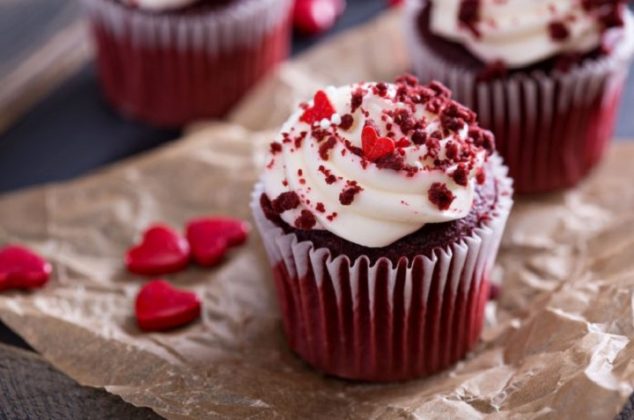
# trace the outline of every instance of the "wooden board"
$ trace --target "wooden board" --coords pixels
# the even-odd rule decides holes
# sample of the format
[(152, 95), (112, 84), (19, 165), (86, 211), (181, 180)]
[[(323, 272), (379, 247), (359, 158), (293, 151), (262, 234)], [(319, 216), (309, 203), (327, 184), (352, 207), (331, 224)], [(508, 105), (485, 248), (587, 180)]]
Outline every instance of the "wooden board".
[(142, 419), (152, 420), (161, 418), (148, 408), (138, 408), (126, 403), (118, 397), (99, 389), (81, 386), (56, 370), (49, 364), (35, 354), (0, 344), (0, 378), (9, 379), (0, 381), (0, 419), (81, 419), (85, 418), (98, 419)]

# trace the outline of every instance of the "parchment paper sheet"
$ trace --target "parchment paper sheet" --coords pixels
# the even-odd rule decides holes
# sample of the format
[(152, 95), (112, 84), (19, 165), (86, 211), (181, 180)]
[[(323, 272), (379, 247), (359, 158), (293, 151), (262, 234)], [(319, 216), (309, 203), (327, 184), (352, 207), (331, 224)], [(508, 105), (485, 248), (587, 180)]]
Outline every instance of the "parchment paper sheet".
[[(144, 280), (126, 273), (121, 264), (124, 251), (151, 221), (166, 221), (179, 228), (190, 217), (205, 214), (229, 214), (249, 219), (248, 197), (262, 162), (261, 153), (273, 132), (254, 132), (229, 123), (199, 125), (184, 139), (158, 151), (77, 181), (0, 197), (0, 243), (19, 242), (34, 248), (54, 262), (55, 276), (46, 288), (31, 294), (11, 293), (0, 295), (0, 318), (60, 369), (83, 384), (104, 388), (139, 406), (147, 406), (169, 418), (435, 418), (610, 418), (617, 414), (633, 390), (634, 382), (634, 164), (634, 144), (614, 146), (604, 165), (578, 190), (518, 202), (512, 215), (495, 274), (504, 281), (502, 298), (488, 307), (488, 324), (478, 350), (450, 371), (426, 380), (386, 385), (359, 384), (324, 377), (309, 369), (285, 347), (268, 269), (257, 234), (252, 235), (248, 246), (233, 251), (221, 267), (211, 270), (193, 269), (168, 277), (179, 286), (193, 289), (205, 300), (202, 321), (168, 334), (148, 334), (137, 331), (132, 314), (134, 295)], [(316, 86), (374, 79), (390, 79), (407, 68), (395, 14), (343, 36), (281, 68), (278, 76), (263, 84), (231, 117), (253, 130), (275, 129), (295, 101), (306, 98)]]

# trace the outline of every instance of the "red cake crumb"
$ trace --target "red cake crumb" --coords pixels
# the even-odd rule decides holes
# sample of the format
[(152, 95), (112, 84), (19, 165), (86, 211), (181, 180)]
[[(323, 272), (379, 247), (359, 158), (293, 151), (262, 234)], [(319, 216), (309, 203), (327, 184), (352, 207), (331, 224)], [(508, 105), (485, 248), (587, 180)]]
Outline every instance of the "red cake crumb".
[(463, 26), (471, 31), (476, 37), (480, 37), (480, 33), (476, 27), (476, 25), (480, 18), (480, 14), (479, 10), (480, 6), (480, 0), (462, 0), (460, 4), (459, 12), (459, 20)]
[(289, 191), (281, 194), (276, 198), (272, 201), (271, 205), (274, 211), (280, 214), (288, 210), (297, 208), (300, 204), (300, 199), (298, 195), (293, 191)]
[(326, 142), (320, 145), (319, 152), (319, 154), (322, 160), (328, 160), (329, 158), (329, 152), (337, 143), (337, 138), (334, 136), (330, 136)]
[(566, 40), (570, 36), (570, 32), (568, 28), (564, 22), (558, 21), (553, 21), (548, 26), (550, 37), (555, 41), (561, 42)]
[(353, 124), (354, 123), (354, 119), (352, 115), (350, 114), (344, 114), (341, 118), (341, 122), (339, 126), (339, 127), (344, 130), (348, 130)]
[(476, 181), (479, 185), (483, 185), (486, 181), (486, 174), (483, 168), (478, 168), (477, 172), (476, 173)]
[(353, 113), (362, 105), (363, 101), (363, 97), (365, 93), (362, 89), (357, 89), (352, 93), (351, 102), (351, 112)]
[(326, 212), (325, 205), (322, 203), (320, 202), (316, 204), (316, 210), (321, 213), (325, 213)]
[(386, 83), (382, 82), (378, 83), (377, 83), (373, 89), (373, 92), (377, 95), (383, 97), (385, 97), (387, 93), (388, 89), (388, 87)]
[(482, 129), (478, 127), (471, 127), (468, 132), (468, 136), (473, 142), (475, 146), (480, 147), (486, 150), (490, 156), (495, 150), (495, 142), (493, 134), (490, 131)]
[(446, 143), (445, 148), (446, 150), (445, 155), (446, 153), (446, 158), (450, 160), (454, 160), (458, 157), (459, 149), (458, 145), (454, 141), (450, 140)]
[(350, 205), (354, 200), (355, 196), (363, 190), (359, 185), (357, 185), (356, 181), (348, 181), (346, 186), (340, 194), (339, 196), (339, 200), (342, 205)]
[(316, 223), (316, 219), (314, 215), (308, 210), (302, 210), (300, 216), (294, 221), (294, 226), (299, 229), (306, 230), (312, 229)]
[(468, 172), (467, 167), (463, 164), (459, 164), (452, 174), (451, 176), (452, 178), (456, 183), (457, 184), (461, 186), (467, 186), (468, 184)]
[(436, 81), (433, 81), (428, 84), (429, 89), (431, 89), (438, 97), (447, 99), (451, 98), (452, 93), (450, 89), (440, 82)]
[(412, 142), (417, 145), (421, 145), (425, 144), (427, 138), (427, 134), (425, 131), (421, 130), (415, 130), (411, 137)]
[(332, 222), (338, 215), (337, 211), (330, 214), (331, 215), (326, 216), (327, 220), (331, 221)]
[(428, 197), (429, 201), (435, 205), (441, 210), (448, 210), (455, 198), (455, 195), (447, 188), (446, 184), (437, 182), (432, 184), (428, 192)]
[(321, 164), (318, 168), (318, 169), (325, 177), (325, 181), (328, 185), (335, 183), (337, 179), (335, 175), (331, 173), (331, 171), (326, 168), (322, 165)]
[(272, 142), (270, 145), (270, 150), (271, 154), (276, 154), (282, 151), (282, 145), (278, 142)]

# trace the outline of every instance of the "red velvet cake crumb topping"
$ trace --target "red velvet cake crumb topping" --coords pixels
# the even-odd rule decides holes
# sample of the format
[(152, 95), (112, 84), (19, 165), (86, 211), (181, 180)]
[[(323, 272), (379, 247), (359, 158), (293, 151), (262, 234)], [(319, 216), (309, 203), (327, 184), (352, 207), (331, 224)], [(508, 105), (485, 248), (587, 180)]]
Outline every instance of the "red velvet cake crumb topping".
[(272, 202), (272, 206), (273, 210), (279, 214), (283, 213), (283, 212), (297, 208), (300, 204), (300, 199), (297, 193), (293, 191), (289, 191), (281, 194), (276, 198)]
[(342, 205), (350, 205), (354, 200), (355, 196), (363, 190), (359, 185), (357, 185), (356, 181), (348, 181), (346, 186), (339, 196), (339, 200)]
[(447, 188), (446, 184), (437, 182), (432, 184), (428, 192), (428, 199), (441, 210), (447, 210), (455, 198), (454, 194)]
[(549, 24), (548, 28), (550, 36), (552, 39), (559, 42), (564, 41), (570, 36), (570, 32), (568, 28), (564, 22), (558, 21), (554, 21)]
[(304, 209), (301, 212), (300, 216), (296, 219), (294, 224), (296, 228), (304, 230), (308, 230), (314, 227), (316, 223), (316, 219), (314, 215), (309, 211)]

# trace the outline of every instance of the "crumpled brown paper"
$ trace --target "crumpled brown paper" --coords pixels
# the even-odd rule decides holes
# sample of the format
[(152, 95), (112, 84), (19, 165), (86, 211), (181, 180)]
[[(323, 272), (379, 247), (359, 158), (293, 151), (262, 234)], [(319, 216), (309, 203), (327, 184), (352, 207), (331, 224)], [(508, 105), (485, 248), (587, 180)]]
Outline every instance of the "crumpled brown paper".
[[(77, 181), (0, 197), (0, 243), (21, 241), (52, 260), (56, 275), (45, 289), (32, 293), (8, 293), (0, 296), (0, 318), (60, 369), (83, 384), (102, 387), (136, 405), (147, 406), (169, 418), (385, 418), (609, 418), (617, 414), (634, 388), (634, 195), (632, 187), (634, 144), (616, 144), (601, 168), (577, 190), (519, 201), (511, 217), (495, 273), (504, 283), (502, 297), (487, 308), (488, 324), (478, 349), (451, 370), (428, 379), (389, 385), (355, 383), (324, 377), (307, 367), (288, 350), (283, 337), (269, 273), (258, 237), (254, 233), (246, 247), (234, 250), (221, 267), (209, 271), (195, 268), (168, 277), (179, 286), (193, 289), (205, 300), (202, 321), (171, 333), (147, 334), (136, 329), (132, 310), (134, 297), (143, 280), (127, 273), (122, 266), (122, 253), (149, 223), (161, 220), (180, 227), (190, 217), (205, 214), (229, 214), (249, 219), (248, 198), (262, 162), (262, 151), (273, 133), (249, 131), (234, 124), (199, 125), (183, 141)], [(367, 79), (390, 79), (407, 68), (395, 15), (390, 15), (345, 35), (281, 68), (278, 76), (263, 84), (233, 115), (231, 119), (255, 130), (277, 127), (294, 101), (308, 96), (315, 86)]]

